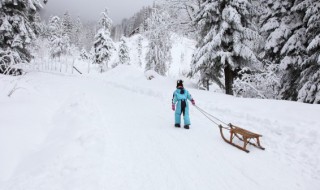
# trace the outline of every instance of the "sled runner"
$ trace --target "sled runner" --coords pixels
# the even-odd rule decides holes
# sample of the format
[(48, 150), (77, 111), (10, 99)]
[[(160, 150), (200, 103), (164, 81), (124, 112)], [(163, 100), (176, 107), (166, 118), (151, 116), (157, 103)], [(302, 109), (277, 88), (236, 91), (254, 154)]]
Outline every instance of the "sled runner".
[[(220, 125), (219, 125), (221, 137), (222, 137), (224, 141), (231, 145), (236, 147), (248, 153), (250, 152), (246, 148), (248, 144), (255, 146), (255, 147), (260, 149), (265, 150), (265, 148), (260, 145), (260, 139), (258, 138), (262, 137), (262, 135), (254, 133), (245, 129), (229, 124), (228, 126), (230, 127), (229, 132), (230, 130), (230, 136), (229, 140), (225, 137), (223, 133), (223, 129), (227, 129)], [(233, 142), (234, 137), (238, 137), (236, 138), (243, 142), (243, 146), (238, 145)], [(255, 140), (257, 142), (251, 142), (251, 140)]]
[[(266, 149), (260, 145), (260, 139), (258, 138), (262, 137), (262, 135), (255, 133), (231, 124), (227, 124), (216, 117), (205, 111), (197, 106), (195, 106), (201, 113), (220, 128), (220, 132), (221, 136), (225, 142), (242, 150), (248, 153), (249, 153), (249, 150), (247, 150), (247, 145), (249, 144), (254, 146), (262, 150)], [(223, 133), (223, 130), (229, 130), (230, 134), (230, 135), (229, 139), (226, 138)], [(235, 137), (242, 142), (243, 142), (243, 146), (234, 143), (234, 141), (233, 141)], [(218, 122), (222, 123), (228, 127), (225, 127), (218, 123)]]

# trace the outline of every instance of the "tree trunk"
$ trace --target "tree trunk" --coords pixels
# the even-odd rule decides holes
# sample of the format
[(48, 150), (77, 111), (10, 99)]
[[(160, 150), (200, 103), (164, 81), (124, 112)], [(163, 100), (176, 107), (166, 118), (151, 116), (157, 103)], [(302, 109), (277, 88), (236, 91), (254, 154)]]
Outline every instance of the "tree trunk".
[(233, 91), (232, 89), (234, 78), (234, 74), (229, 64), (228, 63), (224, 70), (225, 76), (225, 82), (226, 94), (233, 95)]

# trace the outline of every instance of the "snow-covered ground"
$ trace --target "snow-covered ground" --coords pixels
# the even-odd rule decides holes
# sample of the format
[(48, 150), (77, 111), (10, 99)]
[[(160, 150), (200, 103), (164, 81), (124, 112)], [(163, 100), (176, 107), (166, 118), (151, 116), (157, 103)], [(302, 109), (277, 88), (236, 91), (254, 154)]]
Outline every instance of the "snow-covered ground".
[[(273, 189), (290, 190), (319, 190), (320, 178), (319, 106), (286, 101), (243, 99), (210, 92), (197, 90), (192, 82), (186, 81), (185, 85), (196, 101), (197, 105), (224, 121), (229, 122), (262, 134), (262, 145), (266, 147), (265, 152), (249, 145), (250, 154), (243, 152), (227, 144), (221, 139), (218, 128), (192, 107), (190, 111), (192, 125), (190, 130), (173, 128), (174, 114), (171, 109), (171, 100), (175, 85), (175, 79), (157, 76), (154, 80), (147, 80), (142, 71), (134, 66), (120, 66), (101, 74), (87, 75), (31, 72), (21, 77), (0, 76), (0, 190), (103, 190), (107, 189), (122, 190), (134, 189), (197, 190), (236, 190), (240, 189), (269, 190)], [(14, 87), (16, 88), (11, 97), (7, 96)]]

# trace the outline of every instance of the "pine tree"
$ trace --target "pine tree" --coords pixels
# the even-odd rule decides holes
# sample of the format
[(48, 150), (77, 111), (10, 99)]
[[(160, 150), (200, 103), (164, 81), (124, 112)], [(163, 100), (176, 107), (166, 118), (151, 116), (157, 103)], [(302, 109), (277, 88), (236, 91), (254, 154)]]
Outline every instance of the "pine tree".
[(264, 98), (273, 99), (277, 99), (279, 94), (280, 83), (280, 79), (278, 74), (279, 68), (279, 64), (266, 64), (264, 69), (260, 71), (253, 71), (248, 68), (244, 68), (240, 71), (238, 73), (239, 77), (235, 80), (234, 85), (234, 91), (236, 96), (244, 97), (257, 98), (261, 98), (266, 99)]
[(83, 47), (80, 54), (80, 59), (84, 61), (89, 60), (90, 59), (90, 55), (89, 54)]
[(69, 39), (73, 39), (73, 32), (72, 32), (74, 28), (74, 25), (73, 25), (71, 17), (68, 11), (66, 11), (63, 16), (62, 21), (62, 25), (63, 35), (65, 35), (69, 37)]
[(45, 29), (44, 22), (42, 22), (41, 17), (39, 12), (38, 12), (35, 14), (34, 21), (32, 24), (34, 29), (35, 29), (34, 32), (36, 33), (37, 37), (40, 36), (41, 36)]
[(302, 72), (299, 72), (300, 76), (298, 80), (296, 80), (298, 88), (298, 94), (297, 99), (302, 102), (320, 104), (320, 2), (317, 0), (304, 0), (295, 4), (293, 10), (298, 14), (303, 12), (303, 23), (306, 28), (301, 36), (306, 37), (306, 45), (307, 57), (304, 61), (300, 67)]
[(49, 23), (49, 32), (50, 54), (52, 58), (60, 58), (61, 56), (62, 55), (67, 53), (68, 49), (70, 46), (70, 40), (68, 36), (64, 31), (64, 29), (63, 24), (61, 20), (58, 16), (54, 16), (50, 18)]
[(127, 45), (127, 43), (125, 37), (122, 37), (120, 40), (120, 45), (118, 54), (119, 56), (119, 60), (121, 64), (124, 64), (129, 65), (130, 63), (129, 49)]
[(138, 58), (140, 68), (142, 65), (142, 59), (141, 61), (142, 53), (142, 43), (143, 39), (141, 35), (139, 35), (138, 40)]
[(155, 8), (153, 13), (148, 21), (148, 30), (147, 34), (149, 41), (149, 45), (148, 52), (146, 56), (146, 64), (145, 71), (153, 70), (159, 74), (164, 76), (167, 72), (171, 61), (171, 48), (172, 46), (170, 38), (170, 34), (168, 31), (168, 26), (167, 24), (169, 16), (165, 11), (161, 11), (156, 9)]
[(281, 89), (280, 93), (282, 99), (306, 102), (309, 103), (320, 103), (319, 86), (320, 81), (318, 79), (320, 69), (318, 60), (319, 52), (319, 41), (317, 39), (319, 35), (320, 26), (319, 21), (320, 16), (319, 13), (320, 6), (318, 1), (312, 0), (301, 0), (297, 1), (287, 0), (283, 1), (277, 0), (272, 0), (267, 4), (268, 6), (269, 12), (263, 20), (262, 18), (263, 24), (260, 30), (267, 35), (264, 56), (267, 60), (271, 61), (275, 64), (280, 64), (280, 68), (282, 69), (281, 84)]
[(132, 17), (128, 19), (123, 19), (121, 23), (121, 24), (114, 26), (112, 32), (111, 31), (112, 38), (113, 40), (118, 41), (119, 41), (122, 36), (130, 36), (130, 35), (133, 31), (134, 30), (138, 29), (140, 34), (145, 33), (143, 32), (147, 31), (147, 22), (146, 20), (150, 17), (152, 10), (152, 8), (148, 6), (146, 7), (144, 7), (139, 11)]
[(300, 4), (302, 7), (304, 4), (305, 8), (305, 12), (306, 10), (303, 20), (307, 27), (306, 31), (306, 35), (308, 43), (307, 50), (309, 57), (310, 58), (306, 61), (311, 63), (320, 65), (320, 2), (317, 0), (306, 0), (296, 6), (294, 10), (298, 11), (304, 8), (300, 8)]
[(76, 20), (76, 21), (73, 28), (71, 42), (77, 46), (78, 47), (82, 47), (83, 45), (82, 40), (83, 30), (83, 26), (80, 18), (78, 17)]
[(255, 8), (256, 8), (254, 4), (246, 0), (203, 0), (199, 11), (196, 17), (195, 22), (196, 26), (200, 28), (200, 38), (197, 46), (197, 50), (193, 58), (193, 63), (191, 75), (193, 75), (199, 72), (202, 78), (208, 78), (208, 80), (213, 80), (221, 85), (222, 72), (224, 72), (225, 83), (224, 83), (227, 94), (233, 94), (232, 88), (236, 70), (245, 66), (256, 67), (260, 63), (255, 54), (254, 40), (258, 40), (259, 36), (252, 21), (252, 17), (256, 15)]
[(0, 1), (0, 73), (5, 73), (5, 70), (11, 69), (11, 65), (22, 62), (30, 62), (32, 56), (29, 50), (29, 46), (36, 37), (38, 31), (35, 23), (37, 11), (42, 7), (41, 3), (37, 0), (38, 1), (27, 1), (17, 0), (15, 1)]
[(296, 52), (300, 51), (302, 55), (305, 52), (304, 41), (301, 36), (304, 32), (303, 24), (299, 14), (297, 14), (291, 10), (295, 2), (291, 0), (266, 0), (261, 3), (264, 7), (264, 13), (260, 19), (260, 31), (261, 35), (265, 37), (264, 54), (263, 58), (267, 60), (277, 64), (281, 64), (281, 68), (286, 68), (288, 65), (301, 64), (302, 56), (296, 56), (291, 52)]
[(82, 46), (84, 46), (86, 50), (92, 49), (94, 40), (95, 39), (96, 31), (96, 22), (86, 22), (84, 23), (83, 24), (83, 28), (81, 34), (81, 38)]
[(265, 39), (263, 50), (261, 54), (263, 59), (274, 64), (279, 65), (282, 72), (280, 72), (281, 76), (281, 89), (280, 93), (282, 99), (293, 100), (297, 100), (298, 90), (298, 85), (297, 80), (301, 72), (301, 66), (306, 58), (306, 47), (305, 28), (302, 19), (301, 13), (292, 10), (296, 1), (290, 0), (264, 0), (261, 4), (263, 7), (264, 13), (260, 18), (260, 33)]
[(99, 23), (100, 24), (100, 28), (95, 36), (94, 49), (95, 53), (94, 58), (95, 56), (94, 63), (101, 65), (100, 66), (101, 70), (102, 73), (104, 71), (104, 67), (108, 67), (108, 63), (110, 59), (112, 54), (112, 50), (114, 50), (115, 49), (114, 44), (111, 38), (110, 37), (110, 33), (112, 22), (108, 15), (108, 11), (106, 8), (104, 12), (102, 12), (102, 16)]
[(174, 32), (183, 35), (193, 38), (195, 37), (196, 29), (193, 23), (195, 19), (196, 14), (198, 11), (200, 7), (200, 1), (202, 0), (178, 0), (180, 1), (174, 0), (160, 0), (160, 2), (162, 2), (161, 6), (165, 8), (169, 13), (171, 18), (170, 20), (170, 24)]

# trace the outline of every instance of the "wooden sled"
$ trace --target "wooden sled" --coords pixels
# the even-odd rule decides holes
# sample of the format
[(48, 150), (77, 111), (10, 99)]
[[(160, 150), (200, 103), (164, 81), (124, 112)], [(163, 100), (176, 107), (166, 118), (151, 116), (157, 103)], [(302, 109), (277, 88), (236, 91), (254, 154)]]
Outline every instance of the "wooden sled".
[[(221, 125), (219, 125), (221, 135), (224, 141), (231, 145), (236, 147), (248, 153), (249, 153), (249, 150), (246, 149), (247, 145), (249, 144), (254, 146), (262, 150), (265, 150), (265, 148), (260, 145), (260, 141), (259, 138), (263, 136), (262, 135), (254, 133), (239, 127), (229, 124), (230, 129), (226, 128)], [(230, 140), (226, 139), (223, 133), (223, 129), (227, 129), (230, 130)], [(241, 141), (243, 142), (243, 146), (238, 145), (234, 143), (233, 142), (234, 137), (236, 137)], [(256, 140), (256, 143), (250, 142), (251, 139)]]

